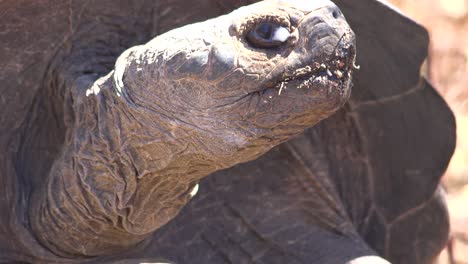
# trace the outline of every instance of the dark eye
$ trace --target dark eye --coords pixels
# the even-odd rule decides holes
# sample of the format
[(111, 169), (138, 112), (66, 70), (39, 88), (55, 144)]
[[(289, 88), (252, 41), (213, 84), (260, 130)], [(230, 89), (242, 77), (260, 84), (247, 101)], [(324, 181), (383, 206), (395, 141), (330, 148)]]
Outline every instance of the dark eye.
[(257, 48), (262, 48), (266, 49), (271, 48), (276, 48), (282, 45), (288, 39), (290, 34), (287, 28), (281, 26), (273, 23), (260, 23), (247, 33), (246, 38), (250, 45)]
[(267, 40), (271, 39), (275, 25), (274, 25), (270, 23), (263, 23), (259, 25), (258, 25), (255, 30), (254, 32), (260, 37)]

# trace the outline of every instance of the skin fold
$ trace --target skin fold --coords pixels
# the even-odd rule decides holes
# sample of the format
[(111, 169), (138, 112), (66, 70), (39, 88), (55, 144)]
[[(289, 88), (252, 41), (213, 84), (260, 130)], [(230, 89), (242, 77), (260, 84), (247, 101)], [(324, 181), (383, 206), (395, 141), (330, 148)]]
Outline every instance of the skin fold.
[[(46, 182), (34, 192), (30, 213), (33, 232), (43, 245), (59, 256), (98, 256), (134, 246), (175, 217), (190, 198), (190, 193), (200, 179), (216, 171), (254, 159), (332, 114), (342, 106), (350, 96), (351, 70), (355, 54), (354, 35), (338, 8), (328, 0), (305, 4), (285, 1), (266, 1), (241, 8), (228, 15), (176, 29), (159, 36), (143, 45), (130, 48), (118, 58), (113, 71), (95, 81), (88, 76), (77, 76), (69, 82), (68, 100), (73, 102), (69, 113), (65, 147), (53, 165)], [(279, 47), (265, 49), (252, 47), (244, 37), (254, 26), (264, 22), (284, 25), (292, 35)], [(325, 79), (301, 89), (296, 88), (306, 80), (298, 78), (297, 70), (318, 65), (332, 66), (333, 59), (342, 59), (346, 76), (338, 81)], [(280, 96), (277, 86), (285, 86)]]

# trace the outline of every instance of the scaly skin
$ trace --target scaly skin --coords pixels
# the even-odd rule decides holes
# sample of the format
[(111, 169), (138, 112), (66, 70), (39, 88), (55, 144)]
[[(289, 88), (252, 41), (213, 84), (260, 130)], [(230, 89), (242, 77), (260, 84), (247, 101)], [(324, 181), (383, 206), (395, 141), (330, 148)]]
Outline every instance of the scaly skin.
[[(33, 193), (30, 222), (35, 235), (43, 245), (58, 255), (69, 257), (103, 255), (129, 248), (139, 243), (173, 218), (189, 200), (191, 191), (200, 179), (216, 171), (257, 158), (275, 146), (302, 132), (337, 111), (349, 98), (351, 82), (351, 64), (354, 60), (354, 34), (337, 8), (329, 1), (294, 2), (280, 1), (266, 1), (239, 9), (228, 15), (174, 30), (157, 37), (144, 45), (130, 48), (119, 57), (113, 71), (97, 80), (90, 76), (72, 76), (67, 81), (68, 91), (65, 96), (72, 104), (64, 119), (68, 120), (65, 147), (54, 163), (46, 182)], [(277, 48), (265, 50), (252, 47), (244, 38), (248, 30), (266, 18), (275, 23), (284, 23), (292, 33), (287, 42)], [(303, 78), (316, 64), (331, 68), (336, 62), (346, 64), (343, 78), (330, 80), (326, 77), (318, 82), (307, 82)]]

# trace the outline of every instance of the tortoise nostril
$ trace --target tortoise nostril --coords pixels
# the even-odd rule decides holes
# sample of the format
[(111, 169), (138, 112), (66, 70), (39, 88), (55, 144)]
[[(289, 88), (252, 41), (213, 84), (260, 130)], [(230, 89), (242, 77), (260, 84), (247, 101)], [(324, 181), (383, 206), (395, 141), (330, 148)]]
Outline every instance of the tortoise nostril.
[(332, 13), (333, 17), (336, 19), (340, 17), (341, 13), (340, 11), (335, 9)]

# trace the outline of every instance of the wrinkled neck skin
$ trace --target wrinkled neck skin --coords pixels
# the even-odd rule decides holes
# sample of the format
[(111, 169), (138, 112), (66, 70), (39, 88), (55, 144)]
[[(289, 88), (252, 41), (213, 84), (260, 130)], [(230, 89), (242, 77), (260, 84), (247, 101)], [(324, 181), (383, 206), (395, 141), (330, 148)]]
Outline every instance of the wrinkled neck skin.
[[(301, 47), (293, 45), (273, 55), (238, 55), (239, 47), (244, 46), (233, 32), (232, 20), (238, 20), (236, 16), (228, 15), (199, 24), (190, 25), (164, 34), (144, 45), (131, 48), (120, 56), (112, 72), (96, 80), (89, 76), (78, 77), (68, 83), (66, 119), (68, 123), (66, 142), (60, 156), (55, 162), (43, 187), (33, 194), (30, 219), (33, 232), (43, 245), (58, 255), (68, 257), (98, 256), (133, 247), (143, 241), (153, 232), (174, 218), (191, 197), (198, 181), (212, 173), (256, 158), (335, 112), (348, 99), (349, 91), (315, 91), (303, 101), (296, 101), (296, 106), (286, 103), (273, 107), (273, 103), (303, 95), (286, 95), (282, 98), (277, 97), (277, 90), (263, 90), (273, 80), (269, 76), (280, 68), (286, 69), (296, 67), (288, 64), (291, 60), (300, 61), (305, 59)], [(336, 33), (329, 38), (336, 43), (342, 34)], [(317, 59), (325, 52), (320, 49), (312, 52)], [(325, 102), (316, 100), (317, 95), (330, 99)], [(265, 61), (257, 66), (251, 58)], [(308, 13), (295, 11), (302, 19)], [(302, 105), (313, 105), (308, 109), (301, 109)], [(273, 98), (271, 102), (265, 102), (265, 98)]]

